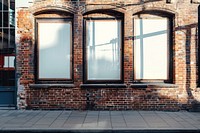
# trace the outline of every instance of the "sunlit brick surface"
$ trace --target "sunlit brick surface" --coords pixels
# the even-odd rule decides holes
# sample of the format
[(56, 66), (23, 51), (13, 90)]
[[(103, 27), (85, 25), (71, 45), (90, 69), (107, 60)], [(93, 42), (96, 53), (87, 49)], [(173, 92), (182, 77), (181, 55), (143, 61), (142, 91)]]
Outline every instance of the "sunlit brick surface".
[[(168, 3), (164, 0), (146, 0), (142, 2), (138, 0), (80, 0), (80, 2), (76, 2), (68, 0), (35, 0), (29, 7), (17, 8), (17, 28), (17, 75), (19, 79), (18, 82), (18, 108), (41, 109), (74, 109), (113, 110), (170, 110), (174, 111), (182, 109), (190, 109), (193, 103), (200, 102), (200, 90), (198, 87), (198, 76), (200, 72), (198, 72), (198, 37), (197, 33), (198, 21), (198, 4), (192, 3), (188, 0), (174, 0), (170, 3)], [(83, 30), (83, 17), (87, 16), (88, 13), (96, 10), (109, 12), (110, 11), (115, 11), (124, 14), (124, 56), (123, 54), (124, 62), (124, 74), (123, 79), (127, 87), (123, 88), (86, 88), (88, 87), (81, 88), (80, 86), (83, 82)], [(150, 86), (143, 88), (130, 87), (134, 80), (133, 72), (134, 68), (133, 63), (133, 15), (141, 11), (145, 11), (150, 14), (154, 11), (163, 11), (163, 14), (166, 13), (174, 14), (173, 35), (173, 83), (178, 86), (176, 87)], [(73, 16), (73, 65), (74, 63), (73, 74), (74, 87), (69, 88), (62, 87), (34, 88), (30, 87), (30, 84), (35, 84), (34, 73), (35, 75), (35, 47), (36, 43), (35, 36), (35, 17), (51, 17), (58, 18), (64, 16)], [(98, 16), (102, 15), (100, 12)]]

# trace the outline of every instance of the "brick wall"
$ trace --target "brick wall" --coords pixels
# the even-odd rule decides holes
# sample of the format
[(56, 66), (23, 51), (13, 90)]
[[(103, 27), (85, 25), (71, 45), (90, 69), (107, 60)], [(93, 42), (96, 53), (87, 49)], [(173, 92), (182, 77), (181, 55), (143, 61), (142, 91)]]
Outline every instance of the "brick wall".
[[(80, 0), (80, 2), (76, 2), (68, 0), (36, 0), (27, 7), (22, 6), (16, 9), (17, 27), (17, 39), (17, 64), (18, 86), (18, 108), (39, 109), (74, 109), (113, 110), (169, 110), (173, 111), (183, 109), (188, 109), (196, 102), (200, 102), (200, 88), (198, 88), (198, 62), (198, 45), (197, 41), (198, 13), (198, 4), (189, 2), (191, 0), (174, 0), (167, 4), (165, 0), (147, 0), (143, 1), (137, 0), (110, 0)], [(124, 84), (127, 86), (123, 88), (119, 87), (97, 87), (80, 87), (83, 82), (83, 18), (85, 14), (96, 10), (105, 11), (113, 11), (125, 14), (124, 15), (124, 71)], [(151, 85), (144, 87), (133, 87), (133, 38), (133, 14), (143, 11), (147, 11), (150, 13), (153, 11), (161, 11), (175, 15), (174, 20), (173, 32), (174, 36), (173, 51), (173, 86), (161, 86)], [(74, 23), (73, 52), (73, 72), (74, 76), (73, 81), (73, 87), (66, 86), (42, 87), (31, 87), (31, 85), (35, 84), (35, 64), (34, 66), (35, 58), (35, 17), (60, 17), (72, 14)]]

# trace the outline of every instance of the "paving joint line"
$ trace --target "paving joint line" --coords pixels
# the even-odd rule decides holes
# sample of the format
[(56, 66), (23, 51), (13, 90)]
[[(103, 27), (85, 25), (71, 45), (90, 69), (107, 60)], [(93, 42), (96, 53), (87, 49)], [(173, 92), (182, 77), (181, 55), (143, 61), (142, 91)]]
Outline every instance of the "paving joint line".
[(147, 125), (149, 127), (150, 127), (149, 123), (146, 121), (140, 112), (139, 110), (138, 112)]
[(123, 112), (121, 111), (122, 116), (124, 120), (126, 127), (128, 127), (127, 123), (124, 116)]
[[(193, 126), (193, 123), (189, 122), (191, 121), (186, 120), (184, 121)], [(199, 122), (191, 118), (189, 119), (191, 119), (197, 123)], [(196, 128), (195, 125), (194, 127)]]
[(63, 111), (58, 115), (57, 116), (52, 122), (49, 126), (50, 128), (52, 124), (57, 120), (59, 116), (62, 116), (60, 115), (64, 112)]
[[(9, 114), (6, 116), (2, 116), (5, 117), (11, 117), (11, 119), (7, 120), (5, 123), (4, 122), (2, 126), (8, 123), (10, 121), (18, 117), (14, 116), (9, 116), (15, 113), (17, 111), (15, 110), (9, 110), (7, 113)], [(24, 112), (24, 111), (23, 110), (23, 112)], [(11, 112), (11, 113), (10, 114), (10, 112)], [(13, 117), (14, 118), (12, 118), (12, 117)], [(4, 127), (2, 127), (2, 128), (3, 128)]]
[[(185, 112), (182, 113), (188, 117), (188, 118), (192, 119), (194, 119), (190, 117), (192, 116)], [(193, 114), (192, 113), (192, 115), (193, 115)]]
[[(66, 124), (73, 111), (70, 111), (70, 113), (67, 118), (64, 122), (61, 127), (63, 127), (65, 124), (65, 122)], [(65, 112), (64, 110), (63, 113)]]
[[(178, 123), (182, 126), (184, 127), (184, 125), (183, 125), (178, 121), (175, 119), (173, 119), (175, 118), (169, 114), (167, 114), (170, 118)], [(176, 116), (175, 117), (179, 117), (176, 113), (175, 111), (174, 113)], [(171, 127), (171, 126), (170, 125), (170, 127)]]
[[(195, 117), (193, 114), (190, 115), (189, 115), (186, 113), (183, 114), (187, 114), (187, 115), (190, 119), (194, 120), (195, 119), (191, 117), (191, 115), (192, 115)], [(199, 119), (200, 119), (200, 118), (199, 117)], [(195, 121), (196, 121), (197, 120), (195, 120)], [(191, 124), (191, 123), (190, 122), (190, 124)]]
[(6, 113), (8, 112), (5, 110), (1, 110), (0, 108), (1, 115), (0, 116), (1, 116)]
[[(36, 125), (37, 122), (43, 118), (44, 118), (44, 115), (43, 115), (39, 117), (37, 121), (35, 121), (33, 125), (30, 127), (34, 127), (32, 126)], [(41, 111), (36, 115), (42, 114), (43, 111)], [(47, 114), (49, 112), (48, 110)]]
[[(33, 118), (35, 117), (35, 115), (31, 117), (26, 121), (25, 122), (22, 126), (28, 122)], [(28, 117), (31, 113), (32, 111), (33, 113), (32, 109), (26, 117)], [(37, 115), (39, 113), (38, 111)]]
[(113, 129), (113, 127), (111, 115), (111, 111), (109, 111), (110, 122), (111, 124), (111, 129)]
[(98, 111), (98, 115), (97, 122), (97, 127), (99, 127), (99, 119), (100, 111)]
[[(8, 124), (10, 124), (8, 122), (11, 121), (16, 118), (18, 117), (16, 116), (12, 119), (11, 119), (4, 123), (3, 124), (3, 125)], [(25, 111), (24, 109), (23, 111), (18, 114), (19, 115), (23, 114)], [(22, 127), (22, 125), (23, 125), (29, 120), (27, 120), (21, 125), (19, 126)], [(29, 115), (24, 116), (27, 117)], [(2, 129), (4, 128), (3, 126)], [(29, 112), (29, 114), (30, 114), (30, 113)]]
[[(155, 112), (157, 116), (158, 116), (170, 127), (171, 127), (167, 121), (161, 117), (159, 113)], [(165, 114), (166, 114), (166, 113), (165, 112)]]
[[(5, 113), (7, 114), (8, 112), (8, 115), (6, 116), (2, 116), (5, 117), (9, 116), (14, 113), (15, 113), (16, 110), (9, 110), (9, 111)], [(11, 113), (10, 114), (10, 112), (11, 112)]]
[(85, 121), (88, 114), (88, 110), (87, 112), (81, 125), (81, 128), (83, 128), (83, 125)]
[[(184, 120), (180, 115), (181, 112), (176, 112), (177, 115), (179, 119), (183, 120), (184, 122)], [(178, 120), (178, 122), (179, 122), (179, 121)]]

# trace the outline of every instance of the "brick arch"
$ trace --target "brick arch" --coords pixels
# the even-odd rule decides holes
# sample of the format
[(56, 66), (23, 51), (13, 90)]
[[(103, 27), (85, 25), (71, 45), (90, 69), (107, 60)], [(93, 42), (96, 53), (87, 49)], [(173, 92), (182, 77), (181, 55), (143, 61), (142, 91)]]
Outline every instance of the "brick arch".
[(101, 7), (102, 8), (97, 9), (99, 8), (95, 8), (95, 9), (96, 10), (92, 9), (87, 10), (87, 8), (83, 13), (82, 11), (83, 17), (85, 15), (98, 13), (111, 14), (119, 15), (123, 16), (125, 12), (125, 10), (121, 9), (111, 9), (114, 7), (110, 8), (105, 8), (105, 9)]
[(31, 11), (34, 16), (36, 16), (40, 14), (48, 13), (49, 12), (53, 12), (64, 13), (69, 15), (73, 15), (75, 12), (73, 8), (65, 8), (54, 6), (50, 6), (52, 7), (43, 7), (37, 8)]
[(145, 13), (156, 13), (165, 14), (171, 16), (173, 16), (177, 14), (177, 13), (176, 9), (172, 8), (168, 8), (154, 7), (139, 7), (135, 9), (132, 11), (133, 16), (134, 15)]

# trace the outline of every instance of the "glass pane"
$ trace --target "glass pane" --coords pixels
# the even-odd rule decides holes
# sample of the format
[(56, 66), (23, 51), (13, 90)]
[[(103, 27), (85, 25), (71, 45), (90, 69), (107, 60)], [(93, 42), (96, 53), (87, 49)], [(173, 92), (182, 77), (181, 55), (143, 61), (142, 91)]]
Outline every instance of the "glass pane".
[(9, 17), (9, 21), (10, 27), (15, 27), (15, 12), (10, 12), (9, 15), (10, 13)]
[(3, 48), (8, 48), (9, 44), (9, 40), (8, 42), (9, 38), (9, 31), (7, 29), (3, 29)]
[(134, 23), (135, 23), (134, 28), (136, 38), (134, 46), (135, 61), (136, 79), (167, 79), (168, 69), (168, 29), (168, 19), (166, 18), (162, 18), (158, 19), (136, 19)]
[(14, 29), (10, 29), (10, 48), (15, 48), (15, 30)]
[(8, 21), (9, 16), (8, 18), (9, 13), (7, 12), (3, 12), (3, 27), (8, 27), (9, 19)]
[[(1, 28), (0, 29), (0, 50), (3, 49), (3, 32)], [(1, 55), (1, 51), (0, 53)]]
[[(71, 23), (39, 23), (39, 28), (38, 26), (39, 34), (39, 78), (48, 78), (46, 79), (53, 78), (60, 78), (67, 79), (71, 78), (70, 73), (71, 67), (70, 62), (71, 48), (70, 50), (71, 44)], [(47, 35), (48, 32), (48, 37)]]
[(4, 66), (2, 67), (7, 68), (5, 67), (9, 68), (13, 68), (14, 66), (15, 57), (13, 56), (4, 56)]
[(0, 10), (0, 27), (4, 26), (1, 24), (3, 23), (2, 16), (2, 12)]
[(3, 8), (4, 12), (6, 10), (8, 10), (9, 3), (8, 5), (9, 0), (3, 0)]
[(14, 0), (10, 0), (10, 11), (14, 12), (15, 8), (15, 1)]
[(121, 21), (113, 20), (105, 20), (99, 21), (101, 20), (97, 20), (93, 21), (88, 21), (87, 24), (87, 66), (88, 71), (87, 76), (88, 74), (88, 80), (120, 80), (120, 70), (121, 62), (120, 58), (121, 40)]
[(2, 0), (0, 0), (0, 10), (2, 10), (2, 4), (3, 6), (2, 1)]

